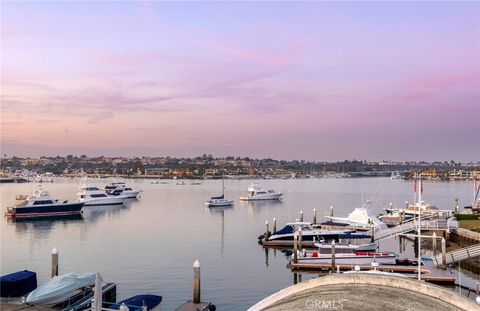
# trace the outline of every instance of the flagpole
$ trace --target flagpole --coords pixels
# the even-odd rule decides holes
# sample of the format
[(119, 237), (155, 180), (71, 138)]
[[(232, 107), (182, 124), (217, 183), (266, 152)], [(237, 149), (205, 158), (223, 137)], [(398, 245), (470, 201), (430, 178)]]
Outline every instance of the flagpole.
[(421, 177), (420, 175), (419, 182), (419, 193), (418, 198), (419, 200), (417, 205), (418, 207), (418, 280), (421, 280), (421, 275), (420, 271), (421, 265), (421, 207), (420, 209), (421, 200), (422, 184)]

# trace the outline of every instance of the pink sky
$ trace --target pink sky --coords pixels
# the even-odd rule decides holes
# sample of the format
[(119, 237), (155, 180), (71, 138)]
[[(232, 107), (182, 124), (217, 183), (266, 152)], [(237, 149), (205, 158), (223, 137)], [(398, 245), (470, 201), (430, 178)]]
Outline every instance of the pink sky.
[(1, 154), (25, 156), (54, 155), (58, 154), (192, 156), (204, 154), (315, 160), (371, 159), (480, 161), (480, 6), (479, 2), (325, 2), (321, 3), (215, 2), (56, 2), (2, 2), (1, 85)]

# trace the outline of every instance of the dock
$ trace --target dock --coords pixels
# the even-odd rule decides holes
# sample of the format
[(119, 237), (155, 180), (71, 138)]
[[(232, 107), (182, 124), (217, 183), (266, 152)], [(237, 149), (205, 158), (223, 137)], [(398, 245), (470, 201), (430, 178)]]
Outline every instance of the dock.
[(440, 254), (434, 257), (434, 261), (437, 266), (447, 265), (455, 263), (461, 261), (473, 258), (480, 256), (480, 243), (474, 245), (456, 250), (449, 252), (444, 255)]
[(191, 300), (188, 301), (176, 309), (174, 310), (177, 311), (208, 311), (212, 310), (213, 306), (211, 303), (205, 303), (201, 302), (199, 303), (195, 303)]

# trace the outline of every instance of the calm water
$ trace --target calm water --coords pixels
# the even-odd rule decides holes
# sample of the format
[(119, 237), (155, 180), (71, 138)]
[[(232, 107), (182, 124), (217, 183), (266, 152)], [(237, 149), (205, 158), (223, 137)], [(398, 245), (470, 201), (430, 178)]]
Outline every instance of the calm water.
[[(270, 294), (293, 283), (293, 274), (286, 268), (287, 260), (283, 252), (270, 250), (267, 254), (257, 243), (257, 236), (263, 232), (265, 220), (276, 218), (279, 226), (298, 217), (299, 210), (304, 210), (305, 220), (311, 219), (312, 210), (316, 207), (319, 221), (332, 204), (336, 215), (345, 215), (365, 199), (377, 197), (378, 201), (373, 210), (379, 212), (391, 202), (398, 206), (413, 200), (412, 183), (384, 178), (350, 179), (265, 180), (260, 183), (267, 188), (285, 191), (284, 200), (280, 202), (238, 202), (238, 196), (245, 194), (249, 180), (225, 180), (226, 197), (236, 199), (234, 208), (210, 209), (203, 204), (209, 197), (221, 193), (221, 180), (202, 181), (202, 185), (177, 185), (171, 179), (169, 184), (151, 184), (149, 180), (125, 180), (132, 186), (143, 190), (140, 199), (129, 202), (126, 206), (89, 208), (84, 213), (83, 220), (63, 221), (44, 221), (12, 223), (1, 217), (1, 274), (24, 269), (37, 271), (39, 284), (50, 277), (50, 252), (55, 246), (60, 252), (60, 273), (75, 272), (100, 272), (105, 280), (118, 283), (117, 298), (123, 299), (135, 294), (146, 293), (163, 295), (162, 310), (172, 310), (191, 297), (192, 285), (192, 263), (198, 258), (202, 268), (202, 300), (214, 302), (220, 310), (244, 310)], [(457, 196), (461, 206), (468, 204), (471, 197), (471, 184), (465, 183), (425, 182), (424, 199), (443, 209), (451, 209)], [(56, 179), (54, 183), (43, 184), (43, 188), (59, 199), (73, 199), (80, 183), (79, 179)], [(22, 184), (4, 184), (0, 185), (2, 214), (8, 204), (12, 203), (17, 194), (30, 194), (36, 186), (32, 183)], [(382, 242), (382, 249), (398, 252), (398, 243), (393, 240)], [(96, 179), (88, 182), (101, 186), (113, 181), (109, 179)], [(413, 247), (409, 247), (401, 256), (406, 257), (413, 256)]]

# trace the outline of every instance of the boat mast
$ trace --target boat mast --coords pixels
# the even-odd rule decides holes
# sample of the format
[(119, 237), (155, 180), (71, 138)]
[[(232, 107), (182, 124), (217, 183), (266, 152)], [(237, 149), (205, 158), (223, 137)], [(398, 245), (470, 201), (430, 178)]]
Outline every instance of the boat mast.
[(224, 174), (222, 174), (222, 195), (224, 198), (224, 192), (225, 188), (224, 183)]

